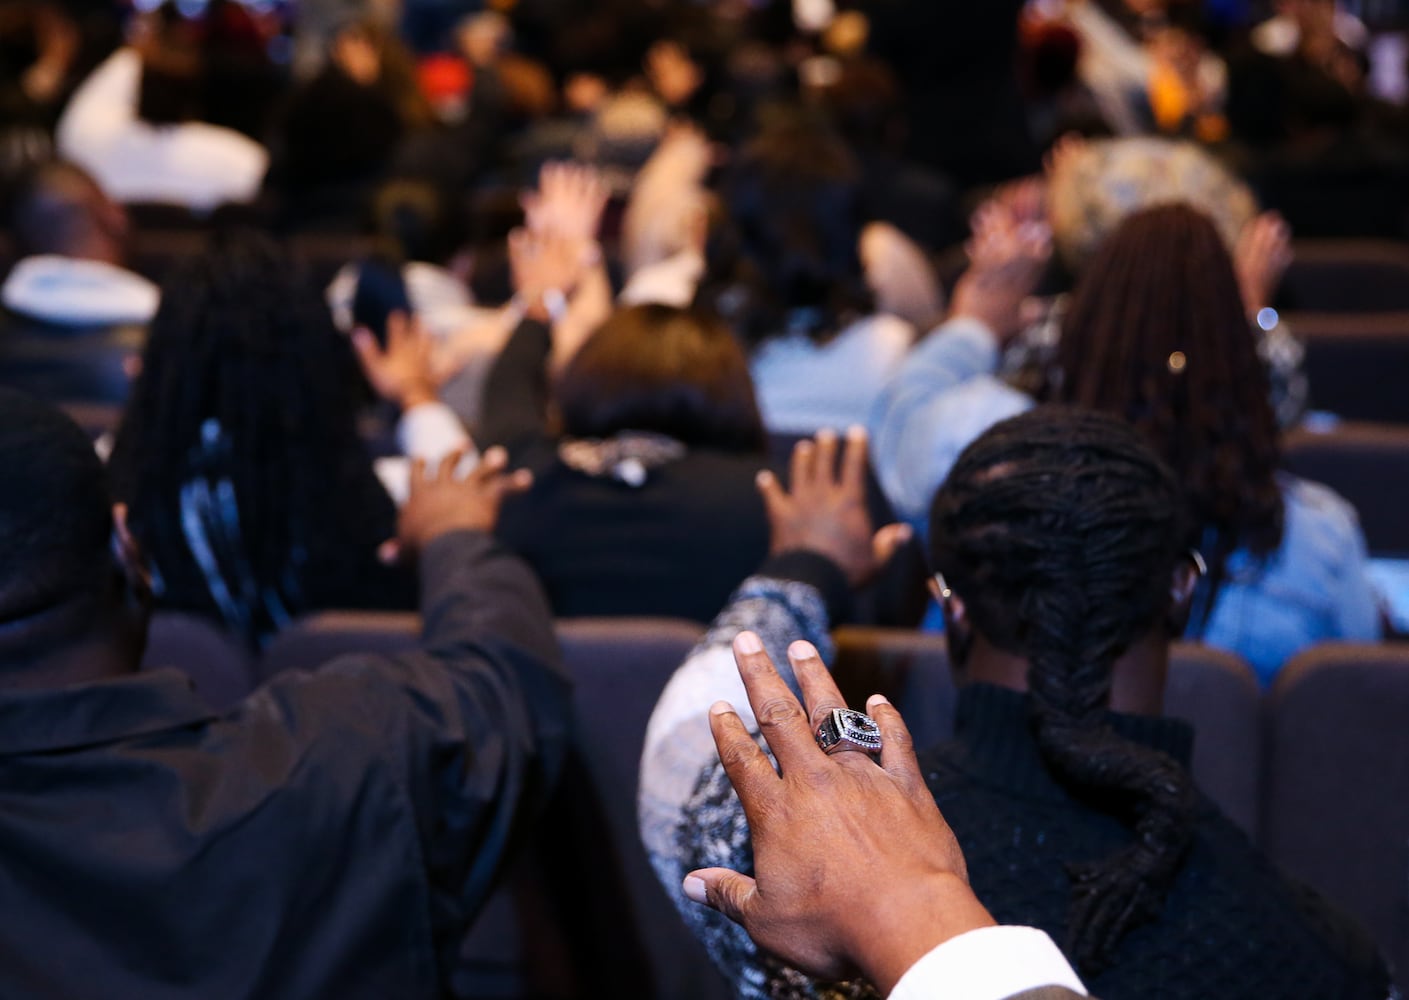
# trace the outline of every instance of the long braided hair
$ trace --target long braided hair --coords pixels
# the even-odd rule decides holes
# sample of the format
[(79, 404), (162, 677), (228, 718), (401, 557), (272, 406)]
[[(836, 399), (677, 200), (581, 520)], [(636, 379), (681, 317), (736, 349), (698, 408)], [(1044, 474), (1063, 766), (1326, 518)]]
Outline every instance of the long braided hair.
[(1086, 973), (1100, 971), (1127, 930), (1158, 915), (1190, 839), (1195, 795), (1190, 776), (1172, 757), (1119, 737), (1106, 720), (1114, 662), (1133, 644), (1170, 615), (1172, 579), (1188, 538), (1176, 479), (1131, 425), (1110, 416), (1066, 407), (1043, 407), (994, 426), (963, 451), (930, 509), (932, 562), (964, 602), (974, 630), (1001, 649), (1027, 659), (1032, 728), (1041, 757), (1059, 782), (1081, 800), (1132, 825), (1135, 840), (1109, 858), (1069, 865), (1072, 893), (1068, 918), (1069, 951)]
[(1177, 476), (1200, 534), (1199, 546), (1210, 568), (1191, 627), (1196, 631), (1206, 622), (1230, 555), (1242, 545), (1261, 558), (1280, 545), (1284, 516), (1282, 496), (1275, 477), (1280, 458), (1277, 423), (1269, 398), (1268, 375), (1245, 313), (1231, 257), (1211, 219), (1184, 203), (1154, 207), (1132, 215), (1102, 245), (1074, 294), (1065, 315), (1055, 373), (1042, 395), (1048, 401), (1087, 407), (1126, 417), (1138, 427)]
[(209, 251), (187, 262), (167, 281), (111, 461), (117, 495), (129, 504), (131, 527), (162, 577), (199, 575), (228, 624), (254, 640), (273, 631), (300, 608), (310, 550), (334, 555), (349, 547), (349, 525), (360, 519), (390, 521), (395, 515), (389, 499), (378, 511), (355, 510), (348, 483), (357, 472), (369, 476), (370, 462), (357, 434), (358, 378), (349, 344), (335, 330), (325, 304), (274, 242), (250, 231), (217, 236)]

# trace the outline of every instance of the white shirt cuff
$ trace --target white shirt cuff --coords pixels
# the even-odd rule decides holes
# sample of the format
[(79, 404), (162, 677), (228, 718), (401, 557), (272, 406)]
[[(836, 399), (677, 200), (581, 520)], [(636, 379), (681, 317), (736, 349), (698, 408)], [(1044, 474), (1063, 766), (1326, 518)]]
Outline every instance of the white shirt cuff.
[(472, 442), (456, 414), (441, 402), (426, 402), (406, 410), (400, 418), (397, 431), (402, 454), (425, 459), (431, 462), (454, 450), (461, 448), (472, 449)]
[(1062, 986), (1086, 997), (1085, 988), (1060, 951), (1044, 932), (1032, 928), (1012, 926), (997, 926), (977, 929), (951, 939), (933, 949), (908, 970), (889, 995), (889, 1000), (933, 1000), (939, 996), (947, 1000), (1005, 1000), (1025, 991), (1048, 986)]

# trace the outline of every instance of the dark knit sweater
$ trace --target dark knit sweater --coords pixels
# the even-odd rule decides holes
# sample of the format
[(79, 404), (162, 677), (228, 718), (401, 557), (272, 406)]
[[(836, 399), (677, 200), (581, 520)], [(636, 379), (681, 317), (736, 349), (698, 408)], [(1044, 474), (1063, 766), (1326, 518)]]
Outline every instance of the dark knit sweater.
[[(1201, 798), (1193, 840), (1159, 921), (1133, 929), (1120, 944), (1114, 965), (1101, 975), (1083, 975), (1091, 994), (1110, 1000), (1199, 997), (1328, 1000), (1335, 998), (1385, 998), (1389, 991), (1387, 972), (1361, 928), (1310, 892), (1288, 881), (1210, 801)], [(1048, 773), (1028, 728), (1026, 696), (988, 685), (971, 685), (960, 692), (954, 741), (920, 755), (934, 798), (963, 847), (973, 888), (999, 922), (1038, 926), (1063, 945), (1071, 884), (1064, 865), (1106, 858), (1131, 841), (1130, 828), (1106, 813), (1077, 801)], [(1166, 752), (1187, 766), (1194, 736), (1191, 727), (1175, 720), (1110, 713), (1110, 723), (1123, 737)]]

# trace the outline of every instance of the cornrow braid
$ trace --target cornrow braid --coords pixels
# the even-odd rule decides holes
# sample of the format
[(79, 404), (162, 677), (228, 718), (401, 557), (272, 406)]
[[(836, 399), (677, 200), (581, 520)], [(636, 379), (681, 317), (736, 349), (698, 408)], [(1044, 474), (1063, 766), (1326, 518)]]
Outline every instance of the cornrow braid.
[(1040, 754), (1059, 782), (1076, 796), (1133, 824), (1134, 841), (1109, 858), (1068, 866), (1073, 885), (1068, 924), (1068, 949), (1084, 972), (1095, 973), (1104, 967), (1127, 930), (1158, 915), (1190, 839), (1195, 793), (1187, 771), (1168, 755), (1119, 737), (1105, 719), (1115, 661), (1169, 614), (1173, 574), (1182, 554), (1185, 531), (1180, 491), (1174, 477), (1131, 425), (1106, 415), (1060, 407), (1044, 407), (994, 426), (962, 453), (931, 506), (931, 553), (934, 565), (963, 599), (975, 630), (1000, 648), (1028, 659), (1031, 723)]
[[(1210, 570), (1200, 607), (1210, 610), (1230, 555), (1241, 546), (1264, 558), (1280, 544), (1285, 514), (1276, 476), (1280, 458), (1276, 417), (1269, 401), (1269, 378), (1242, 302), (1232, 260), (1213, 222), (1193, 207), (1176, 202), (1132, 214), (1101, 246), (1066, 309), (1054, 375), (1039, 397), (1119, 415), (1135, 424), (1179, 478)], [(1205, 621), (1190, 622), (1195, 634)]]

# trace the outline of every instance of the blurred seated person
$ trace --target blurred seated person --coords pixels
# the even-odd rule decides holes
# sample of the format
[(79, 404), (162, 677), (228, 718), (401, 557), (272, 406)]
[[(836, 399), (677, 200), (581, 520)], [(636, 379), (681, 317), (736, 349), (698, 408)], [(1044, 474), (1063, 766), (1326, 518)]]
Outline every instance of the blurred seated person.
[(291, 226), (318, 225), (356, 228), (363, 219), (371, 194), (387, 176), (406, 137), (433, 126), (432, 108), (418, 89), (411, 55), (392, 31), (369, 18), (344, 25), (330, 40), (326, 65), (311, 79), (298, 85), (290, 94), (275, 130), (275, 159), (268, 185), (280, 201), (282, 219)]
[(849, 150), (829, 129), (798, 116), (766, 127), (744, 150), (723, 182), (724, 211), (711, 235), (706, 270), (695, 301), (722, 316), (749, 350), (749, 364), (766, 428), (771, 432), (797, 434), (864, 423), (883, 388), (898, 368), (915, 336), (911, 325), (878, 310), (859, 256), (863, 225), (859, 167)]
[[(706, 271), (711, 239), (711, 218), (719, 226), (721, 210), (717, 198), (705, 185), (715, 153), (702, 132), (692, 126), (673, 124), (633, 182), (622, 220), (619, 250), (625, 281), (617, 301), (624, 305), (656, 303), (684, 308), (693, 302)], [(871, 221), (862, 228), (857, 239), (858, 259), (877, 311), (903, 320), (913, 327), (929, 328), (942, 312), (942, 290), (924, 249), (894, 224), (884, 221)]]
[(1274, 15), (1258, 24), (1252, 31), (1251, 40), (1257, 50), (1274, 57), (1290, 57), (1300, 50), (1304, 37), (1324, 35), (1328, 26), (1331, 35), (1350, 51), (1363, 53), (1369, 40), (1369, 32), (1364, 22), (1337, 0), (1277, 0), (1272, 6)]
[[(658, 615), (708, 621), (724, 603), (737, 575), (760, 559), (767, 546), (767, 524), (754, 479), (771, 462), (744, 354), (726, 325), (701, 314), (662, 305), (639, 305), (614, 312), (555, 371), (551, 359), (566, 316), (554, 323), (555, 300), (578, 298), (574, 286), (583, 267), (583, 243), (519, 234), (512, 245), (525, 315), (491, 369), (486, 384), (478, 437), (483, 444), (505, 446), (515, 462), (534, 471), (536, 486), (504, 509), (499, 536), (536, 567), (558, 615)], [(914, 621), (914, 607), (898, 612)]]
[(8, 3), (0, 20), (0, 121), (5, 122), (0, 134), (8, 136), (10, 127), (50, 128), (72, 88), (84, 41), (80, 23), (63, 5), (49, 2)]
[[(666, 306), (638, 306), (618, 311), (585, 342), (549, 391), (546, 373), (552, 327), (531, 317), (518, 327), (487, 379), (480, 439), (505, 446), (515, 462), (535, 471), (536, 487), (505, 509), (499, 537), (536, 567), (559, 616), (618, 614), (659, 615), (708, 621), (724, 604), (739, 568), (756, 561), (767, 546), (767, 525), (753, 479), (767, 463), (766, 442), (743, 355), (726, 326)], [(550, 399), (561, 423), (558, 434), (548, 424)]]
[(0, 383), (52, 400), (120, 405), (128, 396), (130, 366), (142, 349), (146, 327), (157, 310), (160, 290), (145, 278), (124, 268), (128, 233), (127, 216), (81, 168), (53, 160), (30, 169), (12, 194), (10, 232), (18, 258), (0, 288), (5, 314), (0, 324)]
[(1279, 16), (1259, 27), (1252, 36), (1253, 50), (1236, 63), (1229, 104), (1235, 131), (1255, 152), (1329, 155), (1336, 152), (1337, 144), (1360, 132), (1370, 105), (1366, 89), (1367, 63), (1362, 51), (1364, 26), (1357, 30), (1346, 21), (1334, 0), (1291, 0), (1279, 6)]
[[(921, 755), (921, 774), (963, 849), (973, 891), (998, 922), (1038, 927), (1058, 941), (1095, 996), (1116, 1000), (1208, 996), (1315, 1000), (1330, 996), (1383, 1000), (1390, 992), (1387, 970), (1367, 935), (1309, 891), (1286, 881), (1194, 785), (1188, 770), (1193, 733), (1185, 723), (1160, 717), (1171, 639), (1180, 634), (1198, 578), (1180, 484), (1133, 426), (1111, 416), (1068, 408), (1043, 408), (995, 425), (966, 448), (932, 503), (929, 545), (935, 592), (944, 604), (950, 657), (960, 688), (954, 740)], [(681, 880), (689, 873), (718, 868), (751, 873), (750, 829), (710, 735), (703, 710), (727, 699), (749, 732), (777, 733), (800, 710), (773, 696), (750, 711), (728, 648), (741, 629), (755, 634), (777, 663), (790, 642), (810, 661), (831, 659), (830, 627), (844, 614), (850, 588), (867, 579), (885, 545), (863, 510), (856, 478), (832, 474), (833, 443), (819, 441), (803, 453), (790, 492), (773, 482), (764, 485), (772, 525), (771, 556), (740, 588), (663, 692), (648, 728), (642, 759), (640, 817), (643, 840), (665, 887), (740, 997), (879, 995), (867, 982), (815, 983), (756, 947), (739, 926), (685, 901)], [(864, 460), (865, 436), (850, 439), (843, 469)], [(823, 663), (808, 662), (789, 681), (825, 676)], [(794, 764), (779, 758), (790, 781)]]
[(264, 146), (237, 131), (202, 120), (201, 98), (207, 73), (199, 38), (200, 26), (183, 18), (171, 4), (134, 19), (129, 44), (108, 57), (77, 89), (55, 128), (58, 153), (88, 171), (111, 197), (123, 203), (140, 202), (174, 204), (204, 213), (223, 203), (253, 201), (270, 163)]
[(966, 234), (955, 186), (942, 174), (904, 159), (901, 153), (913, 124), (904, 118), (898, 81), (888, 67), (873, 59), (858, 58), (819, 64), (827, 68), (807, 91), (820, 105), (858, 160), (860, 179), (861, 216), (867, 220), (888, 222), (931, 253), (961, 242)]
[[(469, 235), (463, 211), (449, 192), (424, 182), (400, 179), (383, 184), (372, 199), (372, 231), (377, 243), (376, 261), (397, 271), (404, 285), (407, 304), (431, 336), (444, 337), (482, 318), (475, 306), (468, 283), (474, 262), (468, 248)], [(326, 291), (329, 304), (339, 329), (352, 330), (360, 286), (360, 266), (354, 261), (341, 268)]]
[(1236, 653), (1249, 662), (1266, 685), (1292, 653), (1328, 639), (1373, 640), (1380, 636), (1380, 616), (1366, 571), (1366, 546), (1353, 508), (1331, 489), (1280, 472), (1279, 428), (1269, 400), (1269, 382), (1229, 252), (1210, 218), (1185, 204), (1148, 208), (1128, 217), (1092, 258), (1062, 317), (1060, 339), (1040, 381), (1027, 392), (1000, 378), (997, 368), (1005, 331), (1018, 330), (1020, 302), (1031, 288), (1031, 268), (1045, 250), (1008, 231), (992, 266), (980, 266), (960, 283), (950, 318), (914, 350), (877, 411), (876, 469), (896, 509), (916, 525), (928, 495), (944, 481), (961, 449), (986, 427), (1045, 401), (1083, 406), (1120, 416), (1139, 428), (1176, 473), (1197, 525), (1197, 543), (1210, 570), (1197, 595), (1187, 636)]
[(541, 589), (525, 566), (492, 541), (491, 532), (501, 497), (527, 484), (522, 474), (508, 475), (498, 453), (463, 482), (448, 475), (418, 476), (396, 532), (404, 557), (418, 556), (425, 630), (419, 650), (396, 656), (355, 655), (276, 678), (233, 708), (218, 714), (173, 670), (140, 671), (151, 599), (140, 554), (114, 511), (103, 468), (81, 430), (51, 408), (15, 392), (0, 389), (0, 545), (6, 553), (0, 583), (0, 768), (7, 806), (0, 813), (0, 877), (7, 889), (0, 920), (0, 994), (11, 997), (101, 995), (121, 1000), (169, 996), (301, 998), (339, 996), (393, 996), (429, 1000), (445, 996), (463, 936), (553, 783), (568, 738), (568, 685)]
[[(1257, 350), (1270, 375), (1270, 398), (1280, 427), (1293, 427), (1305, 413), (1308, 388), (1302, 365), (1305, 352), (1292, 327), (1272, 308), (1283, 276), (1292, 259), (1291, 230), (1276, 211), (1260, 212), (1252, 187), (1194, 142), (1144, 136), (1090, 141), (1068, 136), (1062, 139), (1051, 152), (1043, 175), (1011, 186), (993, 198), (1017, 221), (1044, 222), (1050, 226), (1055, 258), (1044, 278), (1044, 294), (1069, 289), (1072, 279), (1080, 280), (1103, 242), (1132, 214), (1145, 208), (1176, 202), (1186, 203), (1211, 218), (1233, 258), (1245, 311), (1257, 339)], [(1037, 319), (1028, 316), (1025, 329), (1008, 343), (1000, 365), (1004, 378), (1030, 392), (1053, 362), (1068, 298), (1059, 293), (1046, 301)]]
[[(111, 459), (116, 494), (129, 508), (131, 530), (151, 560), (157, 606), (209, 615), (257, 646), (301, 612), (330, 608), (407, 608), (414, 604), (414, 579), (402, 568), (383, 564), (378, 549), (395, 536), (396, 507), (357, 431), (362, 388), (352, 347), (333, 325), (325, 306), (283, 253), (264, 236), (236, 232), (175, 272), (165, 288)], [(457, 420), (435, 400), (434, 387), (373, 370), (373, 383), (396, 393), (403, 410), (403, 447), (431, 460), (469, 443)], [(400, 350), (423, 351), (424, 334), (398, 316), (388, 335)]]

